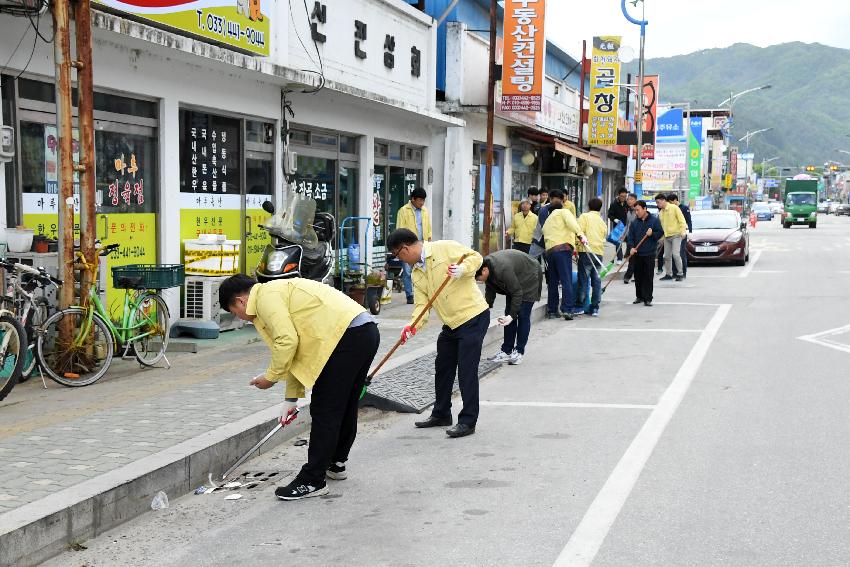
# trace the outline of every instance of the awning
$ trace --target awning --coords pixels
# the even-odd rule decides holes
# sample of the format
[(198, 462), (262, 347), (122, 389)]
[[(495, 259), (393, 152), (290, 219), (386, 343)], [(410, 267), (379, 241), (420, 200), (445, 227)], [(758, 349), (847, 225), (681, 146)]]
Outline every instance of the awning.
[(554, 140), (555, 150), (563, 154), (576, 157), (576, 158), (581, 159), (593, 165), (599, 166), (603, 163), (600, 158), (581, 148), (568, 143), (556, 138)]

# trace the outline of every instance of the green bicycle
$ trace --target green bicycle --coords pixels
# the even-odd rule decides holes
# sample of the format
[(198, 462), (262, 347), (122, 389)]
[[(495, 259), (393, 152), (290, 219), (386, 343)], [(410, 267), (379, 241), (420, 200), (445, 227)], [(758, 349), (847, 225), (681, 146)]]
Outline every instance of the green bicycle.
[[(163, 360), (169, 369), (170, 364), (165, 356), (170, 328), (170, 319), (168, 307), (160, 295), (152, 291), (182, 285), (184, 277), (183, 265), (137, 265), (119, 266), (112, 269), (114, 287), (125, 291), (120, 321), (113, 321), (98, 294), (97, 285), (97, 264), (89, 264), (81, 253), (77, 253), (77, 265), (91, 274), (91, 283), (85, 291), (88, 302), (59, 311), (47, 319), (38, 331), (36, 352), (40, 365), (50, 378), (60, 384), (73, 387), (90, 385), (100, 379), (107, 371), (113, 359), (115, 350), (123, 349), (122, 358), (130, 358), (130, 350), (141, 365), (151, 367)], [(117, 249), (118, 245), (108, 245), (99, 252), (103, 257)]]

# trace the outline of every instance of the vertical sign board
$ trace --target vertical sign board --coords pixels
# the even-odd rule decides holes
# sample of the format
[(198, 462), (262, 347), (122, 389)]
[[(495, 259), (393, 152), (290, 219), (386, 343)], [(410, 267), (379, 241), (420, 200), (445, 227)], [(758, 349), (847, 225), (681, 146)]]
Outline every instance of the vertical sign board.
[(544, 75), (545, 43), (544, 30), (545, 0), (505, 0), (503, 30), (506, 47), (503, 60), (501, 111), (524, 111), (539, 112), (541, 109)]
[(592, 145), (616, 145), (620, 86), (614, 86), (620, 83), (620, 65), (618, 54), (621, 42), (621, 36), (595, 36), (593, 40), (593, 45), (591, 62), (590, 97), (590, 106), (588, 118), (588, 137), (587, 144)]
[(689, 137), (688, 143), (689, 153), (688, 163), (689, 179), (689, 198), (694, 199), (699, 196), (701, 188), (702, 154), (701, 148), (703, 123), (701, 118), (690, 118)]
[[(643, 114), (642, 127), (644, 134), (644, 140), (648, 139), (646, 134), (650, 134), (650, 139), (655, 136), (656, 132), (657, 116), (657, 108), (659, 96), (659, 75), (644, 75), (643, 96)], [(643, 142), (642, 159), (653, 159), (655, 154), (655, 146), (654, 142), (651, 143)]]

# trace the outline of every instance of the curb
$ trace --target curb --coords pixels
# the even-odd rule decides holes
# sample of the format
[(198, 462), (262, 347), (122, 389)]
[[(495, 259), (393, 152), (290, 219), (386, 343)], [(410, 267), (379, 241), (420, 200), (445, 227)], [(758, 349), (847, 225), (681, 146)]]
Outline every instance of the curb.
[[(37, 565), (67, 550), (69, 543), (91, 539), (150, 510), (151, 500), (157, 492), (164, 491), (170, 499), (187, 495), (199, 486), (208, 483), (208, 475), (218, 476), (255, 444), (276, 425), (282, 408), (281, 403), (183, 442), (129, 464), (0, 515), (0, 566), (28, 567)], [(299, 418), (263, 445), (257, 454), (262, 454), (308, 431), (311, 422), (308, 405), (302, 406)], [(436, 344), (430, 344), (397, 356), (386, 364), (378, 376), (435, 352)], [(483, 344), (488, 345), (502, 338), (501, 328), (492, 320)], [(546, 305), (542, 303), (532, 310), (532, 322), (543, 319)]]

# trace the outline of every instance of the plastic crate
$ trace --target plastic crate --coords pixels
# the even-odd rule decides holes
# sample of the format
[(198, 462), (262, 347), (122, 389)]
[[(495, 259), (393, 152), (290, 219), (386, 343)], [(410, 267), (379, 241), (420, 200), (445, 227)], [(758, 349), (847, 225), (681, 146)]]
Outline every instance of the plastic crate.
[[(152, 265), (132, 264), (112, 267), (113, 287), (117, 289), (164, 289), (184, 285), (184, 268), (183, 264), (171, 265)], [(134, 280), (131, 286), (121, 282), (121, 278), (130, 278)]]

